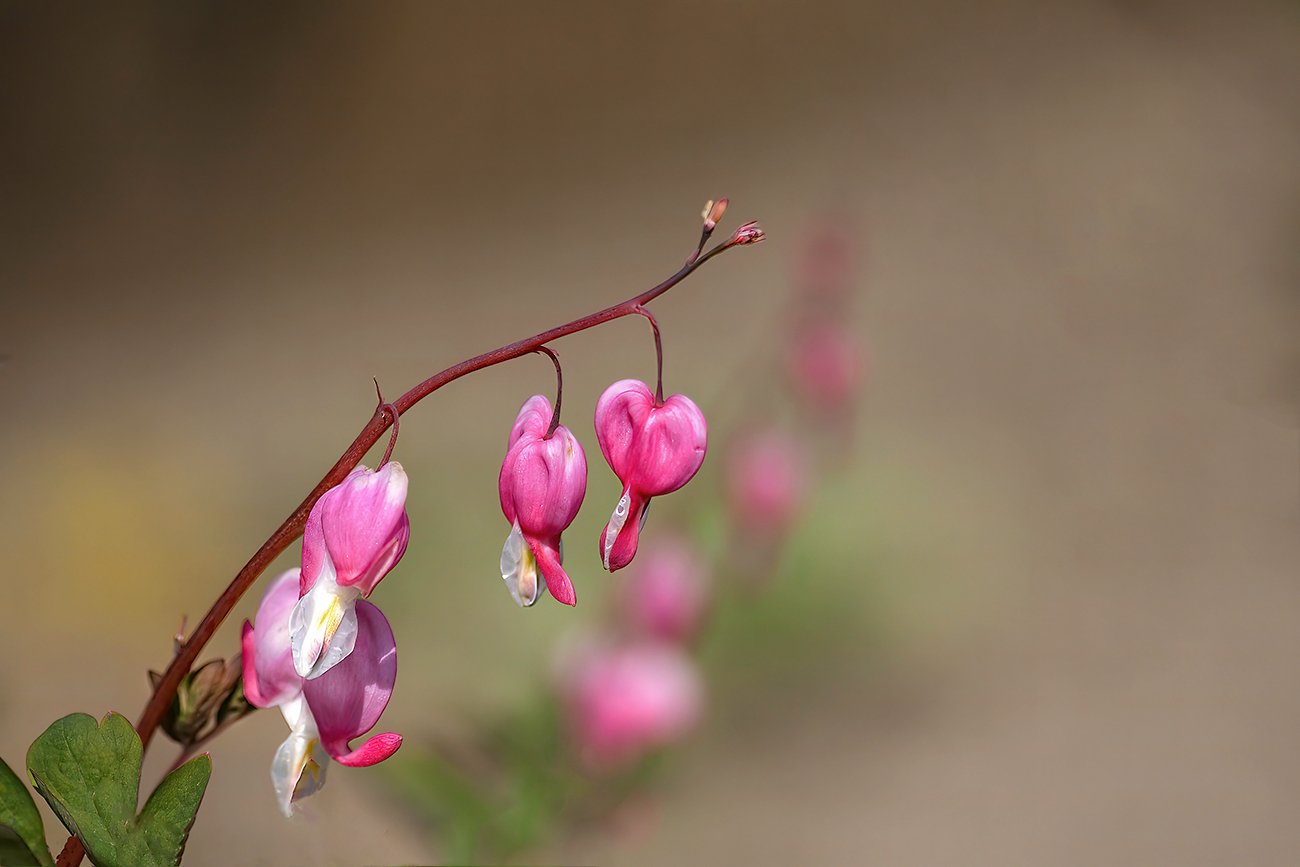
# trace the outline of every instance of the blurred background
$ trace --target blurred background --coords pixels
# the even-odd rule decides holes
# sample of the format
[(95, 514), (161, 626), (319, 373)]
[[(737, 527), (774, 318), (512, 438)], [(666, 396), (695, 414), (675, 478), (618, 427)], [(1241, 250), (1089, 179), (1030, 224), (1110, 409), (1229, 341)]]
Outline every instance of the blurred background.
[[(622, 300), (666, 278), (693, 248), (705, 199), (732, 198), (720, 235), (757, 218), (769, 242), (727, 254), (653, 305), (664, 335), (666, 391), (689, 395), (711, 416), (779, 335), (800, 244), (828, 222), (850, 237), (858, 265), (850, 324), (872, 356), (846, 459), (817, 489), (769, 596), (729, 622), (706, 656), (710, 711), (637, 820), (564, 838), (529, 859), (578, 863), (1293, 864), (1300, 855), (1300, 581), (1300, 9), (1293, 2), (938, 2), (919, 3), (309, 4), (0, 5), (0, 654), (0, 753), (15, 769), (45, 725), (68, 712), (139, 714), (184, 613), (193, 625), (248, 557), (320, 478), (373, 412), (375, 376), (389, 396), (459, 360)], [(496, 571), (505, 525), (495, 483), (509, 427), (522, 400), (555, 384), (545, 358), (526, 358), (451, 385), (404, 416), (396, 455), (411, 476), (411, 548), (373, 597), (392, 619), (402, 656), (398, 686), (381, 726), (411, 739), (453, 737), (534, 692), (562, 633), (598, 617), (611, 579), (599, 570), (595, 543), (619, 492), (596, 447), (589, 414), (609, 381), (654, 376), (653, 346), (644, 321), (627, 319), (563, 340), (566, 422), (585, 445), (592, 474), (585, 509), (565, 536), (580, 606), (514, 607)], [(293, 822), (277, 814), (266, 770), (286, 728), (273, 710), (243, 721), (212, 746), (215, 770), (185, 864), (432, 864), (439, 831), (395, 801), (380, 773), (340, 768)], [(658, 502), (651, 523), (705, 521), (721, 470), (709, 460), (691, 488)], [(203, 655), (233, 655), (263, 579)], [(144, 772), (151, 787), (176, 750), (156, 739)], [(56, 853), (65, 837), (47, 810), (46, 828)]]

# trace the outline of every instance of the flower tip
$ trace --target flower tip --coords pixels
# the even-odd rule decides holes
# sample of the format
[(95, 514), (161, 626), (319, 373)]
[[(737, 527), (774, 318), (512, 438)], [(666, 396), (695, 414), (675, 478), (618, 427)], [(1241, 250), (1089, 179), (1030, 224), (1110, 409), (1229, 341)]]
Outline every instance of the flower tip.
[(746, 245), (759, 243), (765, 240), (765, 234), (756, 222), (751, 222), (743, 225), (737, 229), (732, 239), (732, 243), (738, 245)]
[(350, 752), (331, 755), (341, 765), (352, 767), (367, 767), (383, 761), (392, 756), (401, 746), (403, 739), (400, 734), (392, 733), (384, 733), (370, 738), (360, 747)]

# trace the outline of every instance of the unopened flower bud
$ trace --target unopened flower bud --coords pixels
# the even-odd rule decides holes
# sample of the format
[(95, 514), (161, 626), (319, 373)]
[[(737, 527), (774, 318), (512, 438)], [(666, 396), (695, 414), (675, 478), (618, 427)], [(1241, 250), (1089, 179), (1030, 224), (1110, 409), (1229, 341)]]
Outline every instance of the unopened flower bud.
[(756, 222), (751, 222), (743, 225), (737, 229), (732, 238), (732, 243), (739, 245), (755, 244), (765, 240), (765, 235), (763, 231)]
[(717, 223), (722, 217), (728, 205), (728, 199), (724, 198), (717, 201), (709, 200), (706, 204), (701, 215), (704, 220), (706, 230), (711, 231), (715, 228)]
[(627, 565), (635, 555), (638, 536), (650, 498), (678, 490), (699, 471), (707, 450), (707, 425), (703, 414), (691, 400), (675, 394), (658, 407), (648, 386), (638, 380), (623, 380), (610, 385), (598, 400), (594, 419), (597, 439), (603, 455), (624, 486), (621, 498), (600, 539), (602, 561), (606, 569), (613, 571)]

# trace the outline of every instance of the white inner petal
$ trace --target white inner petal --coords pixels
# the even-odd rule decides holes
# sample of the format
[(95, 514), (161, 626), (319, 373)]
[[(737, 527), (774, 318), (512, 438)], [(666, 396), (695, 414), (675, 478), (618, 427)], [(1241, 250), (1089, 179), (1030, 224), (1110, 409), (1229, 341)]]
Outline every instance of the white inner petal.
[(295, 669), (300, 676), (309, 679), (319, 677), (351, 653), (355, 645), (357, 633), (355, 601), (361, 591), (355, 587), (340, 587), (336, 580), (336, 572), (328, 555), (324, 559), (321, 572), (311, 589), (297, 603), (291, 613), (289, 622), (291, 651)]
[(603, 555), (603, 563), (606, 570), (610, 569), (610, 555), (616, 539), (627, 519), (630, 506), (630, 492), (623, 495), (619, 501), (606, 528)]
[(292, 817), (292, 802), (316, 792), (323, 786), (328, 757), (320, 744), (318, 730), (304, 697), (299, 697), (281, 706), (281, 710), (291, 729), (290, 734), (278, 749), (271, 766), (271, 777), (281, 812), (287, 819)]
[(500, 564), (501, 573), (507, 588), (517, 605), (527, 607), (534, 604), (545, 586), (544, 579), (537, 567), (535, 559), (524, 538), (517, 519), (502, 549)]

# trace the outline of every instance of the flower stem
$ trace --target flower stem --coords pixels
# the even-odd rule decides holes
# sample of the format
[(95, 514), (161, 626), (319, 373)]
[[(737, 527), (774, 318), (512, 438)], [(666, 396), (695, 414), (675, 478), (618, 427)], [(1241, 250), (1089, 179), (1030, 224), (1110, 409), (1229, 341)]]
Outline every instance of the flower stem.
[(660, 331), (656, 320), (649, 310), (638, 306), (636, 312), (647, 318), (651, 325), (654, 335), (657, 360), (657, 382), (655, 396), (655, 407), (662, 407), (664, 402), (662, 377), (663, 371), (663, 355)]
[(562, 370), (557, 354), (547, 346), (537, 347), (536, 353), (547, 355), (553, 363), (556, 371), (557, 383), (556, 397), (551, 420), (547, 431), (543, 439), (550, 440), (559, 426), (562, 397)]

